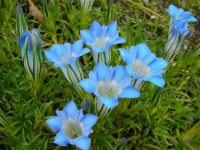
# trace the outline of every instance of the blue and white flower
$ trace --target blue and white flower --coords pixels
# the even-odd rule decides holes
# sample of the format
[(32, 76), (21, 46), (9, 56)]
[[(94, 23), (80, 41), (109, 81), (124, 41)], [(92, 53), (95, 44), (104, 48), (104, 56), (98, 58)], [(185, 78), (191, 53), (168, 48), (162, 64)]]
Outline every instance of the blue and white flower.
[(121, 48), (120, 51), (121, 56), (124, 62), (125, 61), (127, 63), (127, 67), (126, 68), (127, 72), (133, 77), (133, 81), (137, 81), (133, 84), (135, 84), (135, 87), (139, 89), (144, 81), (149, 81), (156, 85), (160, 87), (163, 87), (165, 83), (164, 78), (163, 80), (162, 73), (164, 72), (164, 68), (168, 65), (168, 62), (161, 58), (158, 58), (153, 54), (145, 43), (142, 43), (135, 46), (130, 47), (130, 49), (128, 50)]
[(78, 58), (88, 53), (89, 51), (89, 49), (87, 48), (83, 48), (83, 44), (82, 40), (78, 40), (72, 44), (68, 43), (62, 44), (54, 44), (51, 48), (50, 50), (46, 50), (45, 53), (45, 55), (49, 62), (53, 62), (55, 67), (59, 67), (62, 71), (67, 79), (77, 91), (81, 91), (81, 87), (79, 85), (79, 81), (83, 79), (83, 73), (82, 68), (80, 64)]
[(107, 26), (103, 25), (102, 27), (97, 21), (94, 21), (91, 25), (89, 30), (82, 30), (80, 31), (82, 40), (93, 49), (94, 59), (96, 63), (101, 62), (99, 61), (104, 61), (105, 63), (109, 63), (110, 59), (110, 47), (114, 45), (126, 42), (127, 41), (123, 38), (119, 36), (119, 31), (117, 31), (117, 22), (115, 21), (111, 23)]
[(100, 101), (104, 106), (108, 108), (112, 108), (118, 105), (118, 98), (136, 98), (140, 96), (140, 92), (133, 87), (132, 88), (131, 80), (128, 76), (127, 71), (126, 73), (125, 67), (118, 65), (120, 66), (112, 67), (107, 67), (104, 63), (100, 62), (94, 68), (89, 74), (89, 78), (85, 79), (80, 82), (80, 84), (83, 88), (83, 89), (89, 93), (93, 93)]
[(39, 80), (41, 73), (41, 72), (43, 65), (42, 57), (41, 53), (41, 49), (42, 41), (38, 32), (34, 29), (30, 32), (26, 30), (23, 33), (19, 38), (18, 41), (18, 43), (21, 49), (21, 53), (22, 59), (24, 62), (24, 66), (30, 78), (31, 79), (37, 82)]
[(67, 43), (61, 44), (55, 44), (52, 46), (50, 50), (46, 50), (45, 53), (45, 55), (48, 60), (48, 61), (53, 62), (55, 67), (64, 67), (68, 65), (72, 65), (73, 66), (77, 59), (82, 56), (88, 53), (89, 51), (89, 49), (87, 48), (83, 48), (83, 42), (82, 40), (78, 40), (72, 44), (65, 42)]
[(88, 114), (84, 115), (83, 110), (79, 110), (73, 100), (72, 100), (65, 106), (64, 110), (56, 112), (57, 116), (53, 116), (49, 118), (46, 122), (51, 129), (52, 131), (57, 132), (57, 134), (54, 140), (54, 143), (60, 146), (67, 146), (68, 144), (75, 145), (79, 148), (83, 150), (88, 150), (90, 147), (91, 143), (91, 139), (89, 137), (89, 133), (90, 135), (93, 131), (91, 128), (95, 125), (98, 119), (98, 117), (92, 114)]
[(166, 59), (170, 61), (179, 53), (181, 46), (183, 43), (185, 39), (189, 38), (192, 34), (192, 30), (189, 28), (188, 27), (189, 22), (195, 22), (197, 21), (195, 17), (189, 12), (185, 11), (181, 8), (178, 8), (172, 4), (171, 4), (167, 10), (171, 17), (171, 21), (170, 26), (168, 40), (165, 47)]

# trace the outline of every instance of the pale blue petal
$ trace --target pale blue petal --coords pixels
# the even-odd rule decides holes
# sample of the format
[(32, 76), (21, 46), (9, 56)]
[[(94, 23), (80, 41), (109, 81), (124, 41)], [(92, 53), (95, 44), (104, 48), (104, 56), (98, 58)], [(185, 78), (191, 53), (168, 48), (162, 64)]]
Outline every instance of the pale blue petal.
[(92, 50), (96, 52), (97, 53), (104, 52), (108, 50), (108, 48), (107, 50), (105, 46), (105, 48), (101, 48), (93, 46), (92, 45)]
[(99, 33), (101, 30), (101, 25), (96, 21), (95, 21), (91, 24), (90, 29), (94, 36), (96, 36), (98, 32)]
[(95, 81), (94, 83), (91, 79), (82, 79), (84, 80), (80, 81), (80, 83), (79, 83), (82, 88), (89, 93), (94, 93), (94, 91), (96, 87)]
[(118, 81), (118, 86), (119, 84), (120, 88), (124, 89), (125, 88), (133, 86), (132, 85), (131, 81), (132, 83), (132, 79), (130, 77), (126, 77), (123, 79)]
[(95, 72), (96, 72), (98, 82), (99, 81), (103, 80), (108, 76), (106, 75), (110, 74), (110, 70), (109, 69), (104, 63), (100, 62), (95, 66), (94, 71)]
[(132, 87), (127, 87), (129, 88), (125, 88), (122, 93), (121, 93), (119, 97), (122, 98), (135, 98), (140, 97), (140, 92), (136, 89)]
[(76, 117), (79, 112), (79, 110), (78, 110), (76, 105), (72, 99), (65, 107), (64, 110), (68, 117)]
[(119, 65), (114, 68), (113, 77), (112, 78), (117, 81), (120, 81), (128, 77), (128, 75), (124, 66)]
[(84, 129), (83, 131), (83, 135), (85, 136), (89, 136), (92, 132), (93, 134), (93, 130), (91, 129)]
[(150, 51), (148, 47), (145, 43), (142, 43), (137, 45), (136, 44), (135, 48), (137, 51), (137, 59), (138, 57), (141, 61), (144, 57), (147, 57), (150, 53)]
[[(66, 49), (64, 45), (66, 44), (63, 45), (59, 44), (55, 44), (51, 47), (50, 51), (51, 51), (57, 54), (58, 56), (62, 56), (66, 54)], [(70, 46), (69, 50), (71, 48), (71, 44), (68, 43), (68, 46)]]
[(119, 44), (127, 42), (126, 41), (126, 39), (124, 38), (118, 37), (118, 38), (110, 42), (109, 41), (110, 45), (112, 45)]
[(178, 11), (178, 8), (174, 5), (172, 4), (168, 7), (167, 12), (172, 16), (176, 16)]
[(81, 38), (84, 42), (90, 46), (91, 46), (92, 42), (93, 44), (94, 38), (95, 37), (93, 37), (91, 32), (86, 30), (82, 30), (80, 31), (81, 37)]
[(136, 77), (137, 76), (136, 72), (132, 69), (132, 65), (130, 64), (128, 64), (126, 68), (126, 70), (132, 77)]
[(189, 20), (187, 21), (192, 22), (197, 22), (198, 21), (194, 16), (190, 16)]
[(162, 78), (156, 77), (152, 77), (148, 79), (150, 80), (149, 81), (160, 87), (164, 87), (165, 83), (164, 79)]
[(100, 99), (103, 104), (108, 108), (112, 108), (118, 105), (118, 103), (119, 103), (117, 98), (108, 98), (100, 96)]
[(161, 58), (156, 58), (156, 62), (155, 60), (150, 66), (152, 70), (160, 70), (164, 68), (168, 65), (168, 62), (165, 60)]
[(78, 57), (82, 56), (90, 52), (91, 51), (87, 48), (82, 49), (79, 53), (78, 56)]
[(135, 46), (131, 46), (129, 50), (130, 55), (131, 59), (129, 63), (133, 63), (131, 62), (136, 59), (137, 55), (137, 49), (135, 49)]
[(83, 125), (83, 128), (86, 130), (90, 129), (91, 127), (95, 125), (98, 119), (98, 117), (92, 114), (86, 114), (83, 119), (82, 121)]
[(152, 53), (147, 56), (148, 57), (143, 58), (143, 63), (147, 65), (148, 66), (156, 60), (156, 58), (155, 54)]
[(62, 122), (59, 117), (55, 116), (52, 117), (47, 120), (46, 121), (46, 122), (48, 125), (52, 130), (53, 131), (55, 132), (60, 130), (62, 125)]
[(124, 61), (128, 64), (129, 63), (131, 63), (131, 59), (130, 52), (127, 50), (123, 48), (119, 48), (120, 54), (123, 60)]
[(68, 140), (63, 130), (59, 131), (61, 132), (58, 132), (54, 140), (54, 143), (60, 146), (67, 146), (68, 142)]
[(72, 46), (72, 51), (73, 49), (72, 53), (73, 52), (77, 55), (79, 55), (79, 53), (82, 49), (83, 45), (83, 41), (81, 40), (77, 40), (79, 41), (75, 41)]
[(117, 21), (115, 21), (111, 23), (108, 25), (108, 36), (111, 37), (115, 36), (115, 35), (117, 32)]
[(89, 150), (91, 143), (91, 139), (90, 138), (86, 136), (81, 136), (83, 137), (79, 137), (75, 139), (74, 140), (74, 144), (79, 148), (82, 150)]

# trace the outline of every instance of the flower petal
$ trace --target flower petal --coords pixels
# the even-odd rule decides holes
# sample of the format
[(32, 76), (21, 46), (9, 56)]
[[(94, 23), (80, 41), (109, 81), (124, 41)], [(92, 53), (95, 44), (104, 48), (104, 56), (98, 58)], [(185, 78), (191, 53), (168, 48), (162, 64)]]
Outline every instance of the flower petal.
[(131, 76), (136, 78), (137, 76), (136, 72), (133, 70), (131, 64), (128, 64), (126, 68), (126, 70)]
[(168, 65), (168, 62), (165, 60), (161, 58), (156, 58), (156, 62), (155, 60), (150, 66), (152, 69), (153, 70), (160, 70), (164, 68)]
[(91, 129), (84, 129), (83, 131), (83, 135), (88, 136), (89, 136), (89, 134), (93, 133), (93, 130)]
[(109, 42), (111, 46), (112, 45), (119, 44), (127, 42), (126, 41), (126, 39), (124, 38), (119, 37), (114, 40)]
[(95, 125), (98, 119), (98, 117), (92, 114), (86, 114), (83, 119), (82, 121), (83, 125), (83, 128), (87, 130), (91, 128), (91, 127)]
[(125, 88), (122, 93), (121, 93), (119, 97), (122, 98), (135, 98), (140, 97), (140, 92), (136, 89), (132, 87), (127, 87), (129, 88)]
[(164, 87), (165, 83), (165, 80), (162, 78), (156, 77), (152, 77), (148, 79), (150, 80), (149, 81), (160, 87)]
[(64, 110), (68, 117), (77, 117), (77, 115), (79, 112), (79, 110), (78, 110), (76, 105), (72, 99), (64, 108)]
[(93, 46), (92, 46), (92, 50), (96, 52), (97, 53), (103, 52), (109, 50), (105, 48), (101, 48)]
[(79, 82), (79, 83), (82, 88), (89, 93), (94, 93), (95, 87), (96, 89), (96, 84), (90, 79), (84, 79)]
[(95, 66), (94, 71), (95, 72), (96, 72), (98, 82), (99, 81), (106, 79), (106, 76), (107, 78), (108, 74), (110, 74), (109, 68), (104, 64), (104, 63), (100, 62)]
[(175, 16), (176, 16), (178, 9), (175, 5), (171, 4), (168, 8), (167, 11), (170, 15)]
[(113, 77), (112, 78), (118, 81), (122, 80), (128, 77), (128, 75), (126, 71), (124, 66), (119, 65), (114, 68)]
[(83, 136), (75, 139), (74, 138), (74, 142), (76, 146), (82, 150), (89, 150), (91, 143), (91, 139), (89, 137)]
[(129, 63), (131, 63), (131, 59), (130, 52), (127, 50), (123, 48), (119, 48), (119, 51), (121, 56), (123, 60), (124, 61), (128, 64)]
[(92, 42), (93, 44), (94, 39), (91, 32), (86, 30), (82, 30), (80, 31), (81, 37), (81, 38), (84, 42), (90, 46), (91, 46)]
[(137, 58), (142, 59), (145, 57), (147, 57), (150, 53), (150, 51), (148, 47), (145, 43), (140, 43), (142, 44), (139, 44), (135, 46), (135, 50), (137, 50)]
[(115, 35), (117, 31), (117, 21), (115, 21), (111, 23), (108, 25), (108, 36), (112, 37), (115, 36)]
[(100, 96), (100, 99), (101, 101), (106, 107), (111, 108), (112, 108), (118, 105), (118, 103), (119, 103), (117, 98), (108, 98)]
[(89, 52), (91, 51), (87, 48), (85, 48), (81, 50), (78, 55), (79, 57), (84, 55), (88, 53)]
[(47, 120), (46, 121), (46, 122), (48, 125), (52, 130), (53, 131), (55, 132), (60, 130), (60, 129), (62, 125), (62, 123), (59, 117), (55, 116), (52, 117)]
[(72, 46), (72, 50), (74, 51), (71, 51), (77, 54), (75, 55), (80, 55), (78, 53), (80, 52), (83, 46), (83, 41), (82, 40), (78, 40), (74, 42)]
[(58, 133), (55, 138), (54, 141), (54, 143), (60, 146), (67, 146), (68, 142), (68, 140), (63, 130), (62, 130), (59, 132)]
[(90, 29), (94, 36), (96, 36), (99, 31), (100, 33), (101, 29), (101, 25), (96, 21), (95, 21), (91, 24)]

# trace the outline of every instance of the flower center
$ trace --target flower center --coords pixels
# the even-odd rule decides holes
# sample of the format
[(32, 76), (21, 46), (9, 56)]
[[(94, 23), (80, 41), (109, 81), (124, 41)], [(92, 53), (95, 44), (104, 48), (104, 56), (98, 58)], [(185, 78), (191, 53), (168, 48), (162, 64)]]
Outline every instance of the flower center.
[(67, 57), (63, 55), (62, 57), (61, 55), (61, 61), (63, 64), (67, 64), (68, 62), (68, 58)]
[(150, 68), (139, 60), (134, 60), (136, 61), (133, 61), (132, 65), (132, 69), (138, 74), (136, 75), (148, 77), (149, 76), (151, 71)]
[(109, 40), (109, 37), (107, 36), (103, 36), (105, 37), (98, 38), (95, 40), (94, 45), (95, 46), (99, 48), (105, 48), (106, 44)]
[(99, 81), (97, 85), (97, 90), (101, 96), (109, 98), (113, 98), (117, 96), (121, 93), (121, 88), (120, 88), (115, 80), (110, 81), (107, 82)]
[(63, 128), (67, 136), (72, 139), (79, 137), (83, 135), (82, 128), (82, 124), (78, 121), (71, 118), (69, 118), (64, 122), (63, 127)]

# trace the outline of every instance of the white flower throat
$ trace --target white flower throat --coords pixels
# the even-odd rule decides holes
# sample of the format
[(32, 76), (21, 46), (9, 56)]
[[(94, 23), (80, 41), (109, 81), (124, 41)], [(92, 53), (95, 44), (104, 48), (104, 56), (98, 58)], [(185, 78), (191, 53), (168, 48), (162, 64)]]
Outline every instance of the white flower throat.
[(137, 73), (137, 75), (141, 76), (145, 76), (146, 77), (150, 76), (151, 71), (149, 67), (145, 64), (140, 61), (141, 60), (135, 59), (137, 60), (133, 61), (132, 65), (132, 69)]
[(105, 48), (106, 44), (109, 40), (109, 37), (107, 36), (103, 36), (105, 37), (98, 38), (95, 40), (94, 45), (96, 47), (101, 48)]
[(121, 88), (120, 88), (115, 80), (110, 80), (112, 81), (103, 82), (105, 81), (99, 81), (97, 85), (97, 89), (100, 95), (108, 98), (113, 98), (117, 96), (121, 93)]
[(73, 139), (79, 137), (83, 135), (82, 127), (82, 123), (78, 122), (80, 121), (74, 120), (73, 118), (69, 118), (64, 122), (63, 126), (63, 130), (64, 128), (65, 133), (69, 138)]

